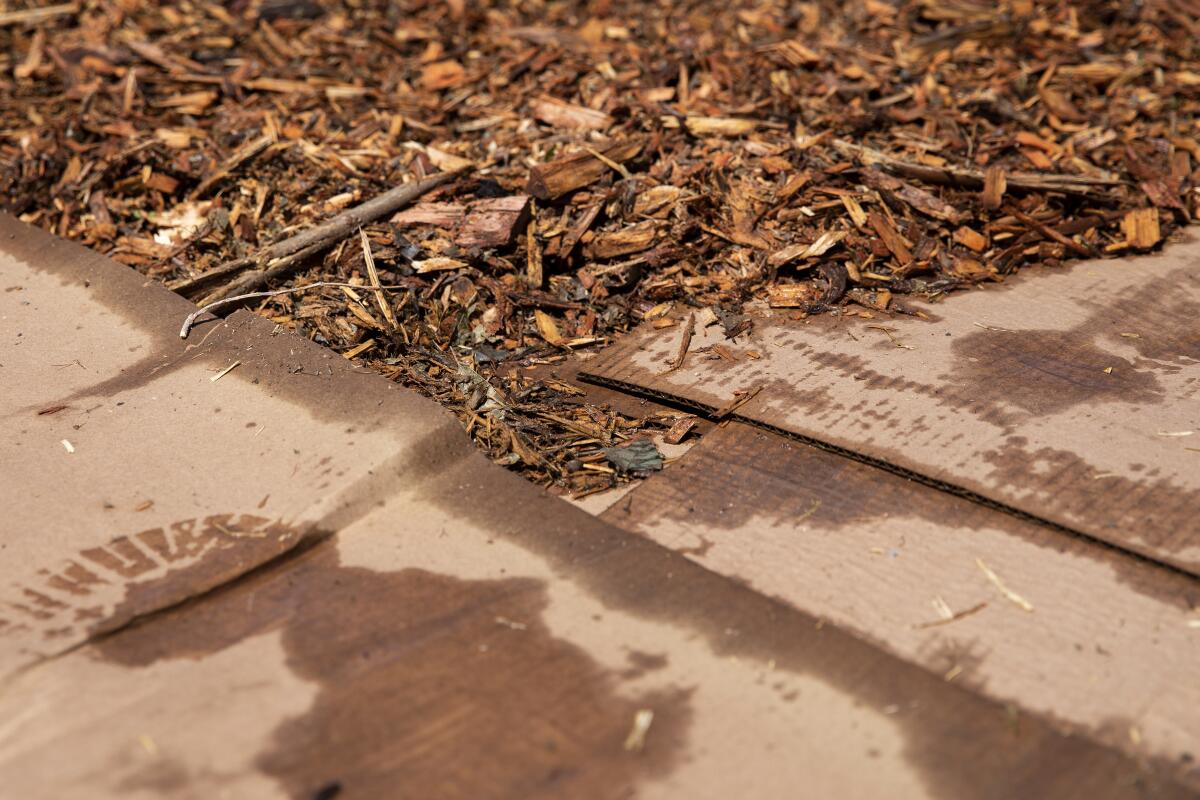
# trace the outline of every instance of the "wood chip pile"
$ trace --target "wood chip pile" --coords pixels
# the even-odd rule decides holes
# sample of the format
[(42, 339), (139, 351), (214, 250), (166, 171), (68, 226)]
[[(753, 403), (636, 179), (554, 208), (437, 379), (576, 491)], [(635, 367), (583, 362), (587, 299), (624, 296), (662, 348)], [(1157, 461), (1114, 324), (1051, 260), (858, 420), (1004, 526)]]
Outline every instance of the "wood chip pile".
[(265, 277), (266, 289), (330, 280), (356, 284), (274, 296), (255, 306), (263, 314), (434, 397), (457, 413), (491, 457), (568, 491), (597, 491), (628, 474), (605, 451), (674, 419), (636, 419), (583, 403), (567, 384), (535, 379), (522, 369), (600, 346), (643, 320), (680, 326), (701, 310), (733, 336), (751, 323), (741, 310), (749, 300), (811, 314), (908, 314), (903, 295), (933, 296), (1003, 277), (1022, 265), (1142, 251), (1155, 247), (1196, 212), (1200, 174), (1200, 2), (1193, 0), (968, 3), (951, 0), (804, 2), (376, 2), (277, 0), (161, 4), (122, 0), (54, 5), (0, 4), (0, 202), (24, 220), (93, 246), (198, 300), (220, 296), (267, 247), (399, 185), (439, 172), (462, 171), (408, 206)]

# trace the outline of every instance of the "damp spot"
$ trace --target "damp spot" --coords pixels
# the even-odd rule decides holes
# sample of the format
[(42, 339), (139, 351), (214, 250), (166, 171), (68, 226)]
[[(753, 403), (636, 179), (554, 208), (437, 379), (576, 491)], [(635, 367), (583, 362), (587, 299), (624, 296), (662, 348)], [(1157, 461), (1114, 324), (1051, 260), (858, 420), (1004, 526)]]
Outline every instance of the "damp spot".
[(1083, 404), (1114, 401), (1151, 404), (1161, 402), (1166, 396), (1154, 371), (1139, 369), (1134, 363), (1091, 344), (1090, 338), (1073, 331), (1035, 330), (1013, 331), (981, 330), (957, 339), (952, 346), (956, 365), (946, 378), (962, 397), (997, 405), (1013, 404), (1034, 415), (1051, 414)]
[(122, 779), (116, 787), (122, 796), (134, 795), (144, 792), (152, 796), (161, 797), (177, 796), (189, 785), (191, 778), (186, 767), (177, 760), (157, 755)]
[(629, 667), (620, 674), (624, 679), (634, 679), (655, 671), (663, 669), (668, 666), (669, 661), (667, 655), (662, 653), (648, 653), (637, 650), (630, 650), (627, 656)]
[[(291, 563), (285, 576), (261, 576), (157, 620), (161, 624), (133, 626), (97, 645), (105, 659), (136, 667), (169, 658), (199, 658), (266, 631), (280, 630), (290, 670), (320, 687), (309, 710), (280, 724), (257, 761), (259, 769), (278, 780), (290, 797), (308, 800), (336, 782), (340, 797), (626, 796), (641, 779), (669, 771), (676, 762), (690, 716), (687, 690), (662, 690), (631, 697), (619, 690), (622, 675), (604, 668), (577, 646), (553, 636), (540, 617), (549, 603), (544, 583), (532, 579), (466, 580), (416, 569), (387, 573), (339, 566), (335, 547), (316, 547)], [(653, 709), (654, 727), (643, 750), (631, 754), (623, 745), (637, 710)], [(496, 617), (522, 620), (520, 629), (495, 624)], [(656, 656), (636, 657), (644, 669), (654, 668)]]
[[(1102, 520), (1095, 525), (1100, 536), (1132, 547), (1176, 553), (1196, 546), (1196, 509), (1200, 507), (1200, 490), (1187, 488), (1161, 477), (1158, 469), (1139, 473), (1137, 480), (1107, 473), (1101, 482), (1094, 477), (1105, 473), (1074, 452), (1032, 445), (1025, 436), (1009, 436), (1000, 447), (983, 452), (982, 459), (991, 468), (986, 481), (1001, 490), (1009, 490), (1040, 499), (1054, 498), (1059, 514), (1068, 518), (1090, 518)], [(1086, 491), (1065, 491), (1070, 486), (1096, 487)]]

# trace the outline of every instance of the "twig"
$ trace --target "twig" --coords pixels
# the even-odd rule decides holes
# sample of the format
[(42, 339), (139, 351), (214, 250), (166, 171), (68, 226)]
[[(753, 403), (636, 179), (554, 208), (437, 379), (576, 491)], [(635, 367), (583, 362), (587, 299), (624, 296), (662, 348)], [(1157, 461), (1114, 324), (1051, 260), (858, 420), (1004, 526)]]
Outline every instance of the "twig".
[[(840, 140), (835, 140), (831, 143), (843, 154), (856, 156), (862, 164), (876, 164), (890, 172), (934, 184), (947, 184), (969, 188), (979, 188), (983, 186), (984, 176), (982, 172), (954, 167), (935, 167), (917, 164), (892, 157), (878, 150)], [(1108, 178), (1097, 178), (1074, 175), (1044, 175), (1033, 173), (1006, 173), (1005, 178), (1008, 187), (1039, 191), (1053, 191), (1094, 196), (1096, 188), (1124, 185), (1125, 181)]]
[(242, 164), (258, 155), (276, 140), (272, 134), (265, 134), (240, 146), (210, 175), (202, 181), (190, 194), (190, 200), (201, 196), (218, 183), (223, 180), (234, 170)]
[[(251, 292), (270, 281), (285, 275), (308, 257), (343, 239), (355, 230), (406, 205), (431, 190), (462, 174), (466, 170), (454, 170), (430, 176), (422, 180), (396, 187), (374, 198), (343, 212), (313, 228), (269, 246), (255, 261), (264, 266), (247, 272), (237, 280), (211, 293), (201, 301), (207, 304), (235, 295)], [(221, 265), (213, 271), (225, 269), (227, 265)], [(194, 281), (200, 281), (204, 276), (198, 276)]]
[(1095, 250), (1078, 242), (1048, 225), (1025, 213), (1010, 204), (1004, 210), (1026, 224), (1034, 228), (1038, 233), (1063, 245), (1074, 252), (1086, 258), (1099, 257)]
[(181, 339), (186, 339), (197, 318), (217, 307), (249, 299), (262, 298), (326, 287), (345, 287), (355, 289), (373, 288), (378, 290), (387, 289), (402, 289), (410, 287), (397, 285), (370, 287), (365, 287), (361, 284), (322, 281), (304, 285), (267, 291), (245, 293), (211, 302), (199, 308), (187, 316), (184, 321), (179, 333)]
[(27, 9), (0, 13), (0, 26), (5, 26), (13, 24), (39, 22), (57, 16), (79, 12), (79, 4), (73, 2), (39, 8)]
[(384, 317), (394, 331), (398, 328), (397, 320), (380, 287), (380, 283), (369, 240), (364, 230), (360, 226), (359, 232), (363, 255), (370, 283), (373, 288), (377, 302)]
[(210, 378), (211, 383), (219, 380), (234, 369), (241, 364), (241, 360), (237, 360)]
[(621, 164), (606, 156), (593, 148), (584, 146), (584, 150), (605, 164), (605, 165), (621, 174), (624, 179), (631, 180), (633, 175)]
[(968, 617), (986, 608), (988, 604), (985, 600), (967, 609), (952, 614), (948, 617), (933, 621), (914, 624), (912, 628), (917, 630), (921, 630), (948, 624)]

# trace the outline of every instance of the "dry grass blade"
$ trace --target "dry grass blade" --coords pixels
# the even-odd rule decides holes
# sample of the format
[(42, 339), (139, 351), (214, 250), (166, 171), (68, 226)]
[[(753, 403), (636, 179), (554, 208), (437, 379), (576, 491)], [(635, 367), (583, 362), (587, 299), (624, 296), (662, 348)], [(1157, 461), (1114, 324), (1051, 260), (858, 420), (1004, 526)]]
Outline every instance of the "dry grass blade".
[(977, 558), (976, 561), (978, 567), (988, 579), (1005, 598), (1025, 611), (1030, 612), (1034, 611), (1034, 606), (1021, 596), (1007, 587), (995, 572), (981, 559)]
[(371, 244), (364, 230), (360, 226), (359, 233), (363, 256), (370, 283), (374, 290), (374, 294), (378, 305), (385, 319), (394, 331), (399, 327), (391, 307), (380, 287), (379, 276), (371, 250)]

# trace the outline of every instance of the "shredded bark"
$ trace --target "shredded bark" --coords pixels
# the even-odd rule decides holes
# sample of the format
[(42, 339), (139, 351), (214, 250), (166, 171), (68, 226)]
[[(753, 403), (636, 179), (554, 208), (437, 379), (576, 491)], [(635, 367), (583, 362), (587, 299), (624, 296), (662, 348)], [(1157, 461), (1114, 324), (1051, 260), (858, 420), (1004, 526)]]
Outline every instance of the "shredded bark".
[(1195, 0), (968, 3), (919, 0), (828, 2), (520, 2), (496, 6), (451, 2), (233, 2), (167, 5), (86, 1), (79, 4), (4, 4), (0, 13), (0, 204), (22, 219), (95, 248), (197, 299), (234, 293), (275, 245), (399, 186), (442, 172), (461, 172), (393, 217), (372, 222), (254, 283), (267, 291), (320, 281), (349, 284), (261, 297), (257, 311), (433, 397), (455, 411), (485, 451), (541, 482), (583, 493), (628, 477), (604, 467), (604, 450), (675, 419), (635, 419), (582, 401), (571, 386), (532, 377), (526, 368), (563, 360), (574, 350), (598, 348), (646, 318), (665, 325), (706, 309), (726, 320), (752, 300), (807, 313), (889, 315), (902, 294), (930, 297), (1007, 275), (1024, 264), (1147, 251), (1192, 219), (1197, 205), (1200, 4)]

